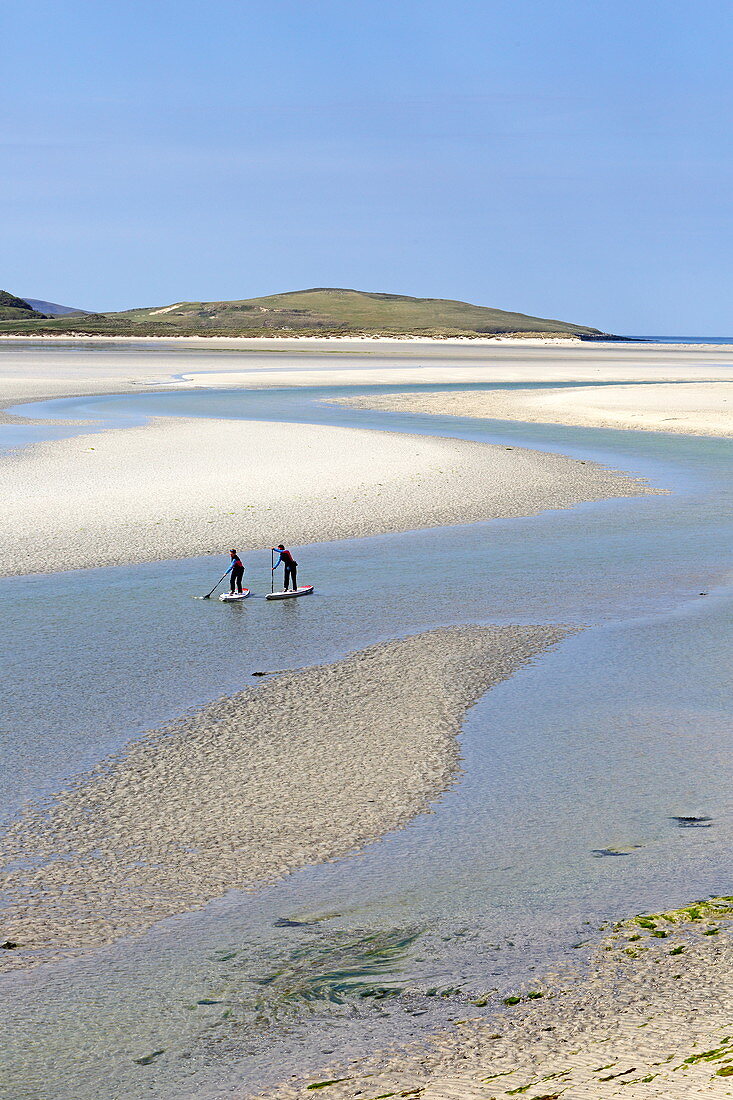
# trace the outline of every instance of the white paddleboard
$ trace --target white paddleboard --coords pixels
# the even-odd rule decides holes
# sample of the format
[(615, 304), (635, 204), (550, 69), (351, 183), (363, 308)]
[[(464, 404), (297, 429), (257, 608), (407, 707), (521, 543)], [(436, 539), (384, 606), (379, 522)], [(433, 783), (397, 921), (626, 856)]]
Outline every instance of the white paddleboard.
[(275, 592), (266, 595), (266, 600), (279, 600), (303, 596), (310, 594), (315, 590), (313, 585), (299, 587), (295, 590)]
[(223, 602), (239, 602), (247, 598), (251, 595), (251, 590), (245, 587), (241, 593), (224, 593), (219, 596), (219, 600)]

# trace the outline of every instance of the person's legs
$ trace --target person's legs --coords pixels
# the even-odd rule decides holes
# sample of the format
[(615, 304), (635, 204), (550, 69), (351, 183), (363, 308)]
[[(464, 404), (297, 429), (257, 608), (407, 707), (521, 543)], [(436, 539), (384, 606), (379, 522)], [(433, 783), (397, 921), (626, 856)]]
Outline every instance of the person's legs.
[(242, 582), (244, 571), (244, 566), (239, 566), (236, 571), (236, 580), (237, 592), (241, 595), (243, 591)]
[(294, 564), (291, 568), (292, 583), (293, 591), (296, 591), (297, 587), (297, 565)]
[(236, 571), (234, 567), (233, 567), (230, 573), (230, 594), (234, 595), (235, 589), (235, 573)]

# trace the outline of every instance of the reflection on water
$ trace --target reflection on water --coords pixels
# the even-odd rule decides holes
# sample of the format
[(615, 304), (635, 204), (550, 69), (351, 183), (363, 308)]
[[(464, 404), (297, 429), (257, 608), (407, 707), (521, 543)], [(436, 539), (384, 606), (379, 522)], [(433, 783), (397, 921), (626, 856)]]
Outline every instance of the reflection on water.
[[(3, 979), (0, 1018), (5, 1025), (8, 1099), (38, 1100), (52, 1077), (56, 1098), (230, 1096), (230, 1085), (278, 1078), (338, 1053), (411, 1036), (453, 1015), (474, 1014), (520, 984), (529, 990), (546, 968), (578, 956), (602, 919), (676, 905), (707, 893), (730, 892), (726, 861), (731, 839), (729, 670), (733, 641), (729, 571), (731, 458), (726, 441), (437, 419), (427, 429), (582, 453), (646, 475), (672, 495), (600, 503), (524, 519), (307, 547), (299, 557), (318, 598), (275, 606), (257, 598), (238, 608), (192, 600), (223, 570), (213, 558), (0, 581), (5, 679), (2, 804), (9, 815), (25, 797), (50, 790), (134, 733), (246, 683), (252, 671), (320, 662), (395, 635), (464, 622), (562, 622), (586, 627), (488, 694), (470, 713), (461, 738), (465, 773), (431, 812), (355, 857), (305, 871), (254, 894), (230, 894), (201, 911), (166, 921), (138, 940), (122, 943), (81, 961)], [(319, 408), (317, 414), (338, 421), (425, 431), (426, 418)], [(257, 396), (261, 416), (312, 415), (299, 392), (299, 410), (280, 392)], [(249, 555), (249, 583), (264, 594), (270, 557)], [(174, 394), (195, 404), (209, 415), (220, 395)], [(709, 828), (679, 828), (678, 818), (709, 818)], [(239, 415), (254, 415), (248, 394)]]

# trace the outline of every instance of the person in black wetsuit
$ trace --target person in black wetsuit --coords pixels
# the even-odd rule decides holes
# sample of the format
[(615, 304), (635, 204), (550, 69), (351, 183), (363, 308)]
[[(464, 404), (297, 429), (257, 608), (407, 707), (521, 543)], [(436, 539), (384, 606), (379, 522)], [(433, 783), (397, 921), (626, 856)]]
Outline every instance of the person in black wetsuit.
[(292, 578), (292, 588), (295, 592), (297, 588), (297, 564), (289, 550), (285, 549), (284, 544), (280, 544), (276, 547), (272, 548), (274, 552), (279, 553), (279, 558), (273, 567), (273, 573), (282, 561), (284, 568), (284, 591), (288, 591), (290, 581)]
[(230, 573), (230, 592), (233, 596), (235, 589), (238, 594), (242, 594), (243, 590), (242, 585), (242, 580), (244, 572), (244, 567), (235, 549), (230, 550), (231, 563), (229, 571)]

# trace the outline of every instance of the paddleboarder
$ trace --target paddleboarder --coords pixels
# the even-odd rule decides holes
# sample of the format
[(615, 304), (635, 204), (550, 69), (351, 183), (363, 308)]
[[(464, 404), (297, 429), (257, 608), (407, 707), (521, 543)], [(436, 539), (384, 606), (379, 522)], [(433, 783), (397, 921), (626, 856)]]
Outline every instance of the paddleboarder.
[(279, 553), (279, 557), (272, 567), (273, 572), (282, 562), (284, 566), (284, 591), (288, 591), (290, 581), (292, 578), (292, 588), (295, 592), (297, 588), (297, 563), (294, 559), (290, 551), (285, 548), (283, 544), (280, 544), (272, 549), (274, 553)]
[(230, 552), (231, 563), (228, 571), (230, 574), (230, 593), (234, 596), (236, 588), (236, 593), (241, 595), (243, 591), (242, 582), (244, 571), (244, 567), (235, 549), (231, 549)]

